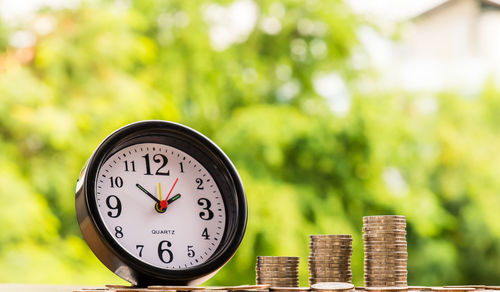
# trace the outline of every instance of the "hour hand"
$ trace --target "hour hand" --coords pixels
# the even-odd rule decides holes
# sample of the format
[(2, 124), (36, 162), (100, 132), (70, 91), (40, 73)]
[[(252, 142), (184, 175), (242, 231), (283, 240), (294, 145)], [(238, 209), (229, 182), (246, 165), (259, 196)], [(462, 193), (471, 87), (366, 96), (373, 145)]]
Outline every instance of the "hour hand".
[(167, 200), (167, 204), (169, 205), (170, 204), (181, 197), (181, 194), (177, 194), (171, 198)]
[(160, 204), (160, 200), (153, 195), (143, 187), (139, 184), (137, 182), (136, 186), (147, 195), (157, 203)]

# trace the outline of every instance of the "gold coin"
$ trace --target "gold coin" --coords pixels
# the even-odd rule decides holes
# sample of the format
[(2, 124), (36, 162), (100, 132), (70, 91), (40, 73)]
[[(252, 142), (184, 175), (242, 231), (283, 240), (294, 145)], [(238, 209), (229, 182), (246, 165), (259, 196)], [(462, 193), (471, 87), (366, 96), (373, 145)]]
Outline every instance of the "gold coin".
[(362, 227), (362, 231), (376, 232), (377, 231), (396, 230), (404, 232), (406, 232), (406, 227), (408, 226), (404, 223), (386, 223), (380, 224), (364, 224)]
[(381, 231), (365, 232), (362, 234), (364, 238), (365, 237), (378, 237), (376, 236), (385, 237), (399, 237), (406, 236), (407, 233), (404, 231), (400, 231), (389, 230), (385, 231)]
[(393, 245), (402, 244), (407, 244), (407, 241), (404, 239), (400, 239), (394, 240), (390, 239), (390, 240), (385, 239), (383, 240), (378, 239), (374, 240), (364, 240), (364, 245), (369, 244), (395, 244)]
[(317, 265), (311, 265), (313, 266), (309, 266), (308, 269), (310, 272), (323, 271), (351, 271), (351, 267), (350, 265), (340, 266), (335, 266)]
[(352, 238), (336, 239), (331, 239), (327, 238), (315, 239), (313, 238), (309, 240), (309, 244), (323, 244), (327, 243), (340, 244), (347, 244), (352, 243), (353, 239)]
[(300, 258), (295, 256), (258, 256), (257, 259), (259, 261), (269, 261), (273, 262), (278, 261), (299, 261)]
[(311, 270), (325, 270), (332, 269), (336, 270), (343, 269), (349, 269), (351, 268), (351, 264), (338, 264), (320, 263), (311, 263), (307, 266)]
[(322, 254), (341, 255), (341, 256), (348, 255), (352, 255), (352, 249), (328, 249), (324, 248), (326, 249), (314, 249), (310, 250), (309, 254)]
[(365, 270), (364, 272), (366, 276), (373, 277), (385, 276), (390, 277), (396, 277), (407, 276), (408, 274), (409, 273), (405, 270), (406, 271), (400, 270), (389, 271), (387, 270), (377, 270), (379, 271), (371, 270)]
[(432, 291), (447, 292), (461, 292), (474, 291), (475, 289), (476, 288), (466, 287), (435, 287), (431, 288)]
[(407, 247), (407, 243), (406, 241), (400, 242), (391, 242), (383, 241), (379, 242), (373, 241), (367, 241), (369, 242), (365, 242), (364, 245), (366, 247)]
[(406, 217), (403, 215), (372, 215), (370, 216), (363, 216), (363, 220), (377, 220), (394, 219), (399, 219), (406, 220)]
[(286, 266), (278, 265), (276, 266), (256, 266), (256, 270), (269, 271), (291, 271), (298, 270), (298, 265), (290, 266)]
[(287, 274), (281, 273), (258, 273), (256, 276), (256, 277), (261, 278), (289, 278), (293, 277), (296, 278), (298, 277), (298, 273), (285, 273)]
[(290, 271), (297, 270), (298, 268), (298, 263), (297, 265), (291, 266), (287, 266), (281, 265), (271, 266), (267, 265), (265, 266), (261, 266), (257, 265), (256, 268), (256, 270), (269, 271)]
[(309, 245), (309, 249), (313, 250), (314, 249), (339, 249), (343, 250), (348, 249), (352, 249), (352, 243), (334, 243), (328, 242), (330, 243), (317, 243), (311, 244)]
[[(260, 284), (269, 284), (273, 286), (286, 286), (284, 283), (288, 283), (288, 284), (297, 282), (299, 281), (299, 277), (277, 277), (279, 278), (273, 277), (274, 278), (268, 277), (256, 277), (257, 283)], [(276, 285), (276, 283), (282, 283), (284, 284), (278, 285)]]
[(406, 225), (407, 223), (408, 222), (404, 219), (392, 218), (385, 218), (381, 219), (374, 219), (376, 220), (371, 219), (367, 219), (363, 220), (363, 226), (368, 225), (392, 225), (390, 224), (399, 225)]
[(311, 252), (308, 257), (308, 260), (311, 259), (336, 260), (346, 259), (350, 259), (352, 255), (352, 253), (342, 253), (324, 252)]
[(380, 232), (385, 232), (389, 231), (398, 232), (406, 232), (407, 225), (404, 223), (379, 223), (377, 224), (364, 224), (362, 228), (363, 233)]
[(313, 234), (308, 236), (312, 239), (329, 238), (352, 238), (352, 235), (350, 234)]
[(374, 233), (376, 232), (371, 232), (369, 233), (363, 233), (363, 238), (366, 239), (378, 238), (380, 237), (393, 239), (394, 238), (399, 238), (406, 237), (406, 233), (402, 232), (383, 232), (385, 233), (380, 232)]
[(332, 276), (328, 277), (312, 277), (308, 280), (312, 283), (312, 282), (316, 283), (333, 282), (344, 282), (351, 283), (352, 279), (352, 277), (350, 276)]
[(442, 287), (446, 288), (469, 288), (480, 289), (484, 289), (488, 286), (484, 285), (449, 285), (445, 286)]

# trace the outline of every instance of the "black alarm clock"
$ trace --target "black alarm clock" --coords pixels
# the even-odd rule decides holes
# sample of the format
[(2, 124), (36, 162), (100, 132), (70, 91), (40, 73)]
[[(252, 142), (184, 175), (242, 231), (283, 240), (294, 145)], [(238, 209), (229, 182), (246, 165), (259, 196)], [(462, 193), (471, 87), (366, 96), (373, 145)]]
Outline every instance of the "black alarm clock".
[(84, 239), (100, 261), (117, 275), (136, 286), (158, 285), (196, 285), (210, 278), (234, 255), (244, 236), (247, 219), (247, 204), (242, 182), (233, 164), (220, 148), (201, 133), (181, 124), (157, 120), (150, 120), (133, 123), (116, 130), (99, 145), (84, 167), (78, 179), (76, 190), (76, 214)]

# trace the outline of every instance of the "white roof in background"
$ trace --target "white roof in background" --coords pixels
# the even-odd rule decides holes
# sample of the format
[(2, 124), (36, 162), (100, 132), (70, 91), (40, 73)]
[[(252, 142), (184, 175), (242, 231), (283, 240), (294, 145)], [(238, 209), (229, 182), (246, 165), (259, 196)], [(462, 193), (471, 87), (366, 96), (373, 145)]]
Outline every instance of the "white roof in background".
[(412, 18), (436, 7), (448, 1), (449, 0), (421, 0), (417, 1), (413, 0), (375, 0), (377, 1), (369, 0), (347, 0), (347, 2), (351, 7), (355, 13), (372, 15), (378, 18), (390, 21), (398, 21)]

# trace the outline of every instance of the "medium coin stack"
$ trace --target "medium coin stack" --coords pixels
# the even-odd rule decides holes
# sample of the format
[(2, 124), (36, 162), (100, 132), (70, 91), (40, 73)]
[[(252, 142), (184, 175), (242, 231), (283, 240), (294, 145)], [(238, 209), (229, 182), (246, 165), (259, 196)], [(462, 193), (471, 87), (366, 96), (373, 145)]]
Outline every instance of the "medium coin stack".
[(257, 284), (268, 284), (274, 287), (299, 287), (299, 257), (270, 256), (258, 256), (256, 266), (256, 280)]
[(322, 282), (344, 282), (351, 283), (352, 279), (351, 263), (352, 247), (352, 235), (310, 235), (310, 251), (308, 259), (309, 275), (309, 281), (310, 285)]
[(407, 286), (407, 258), (406, 225), (406, 220), (404, 216), (390, 215), (386, 216), (367, 216), (363, 217), (364, 262), (364, 282), (366, 287), (396, 287)]

